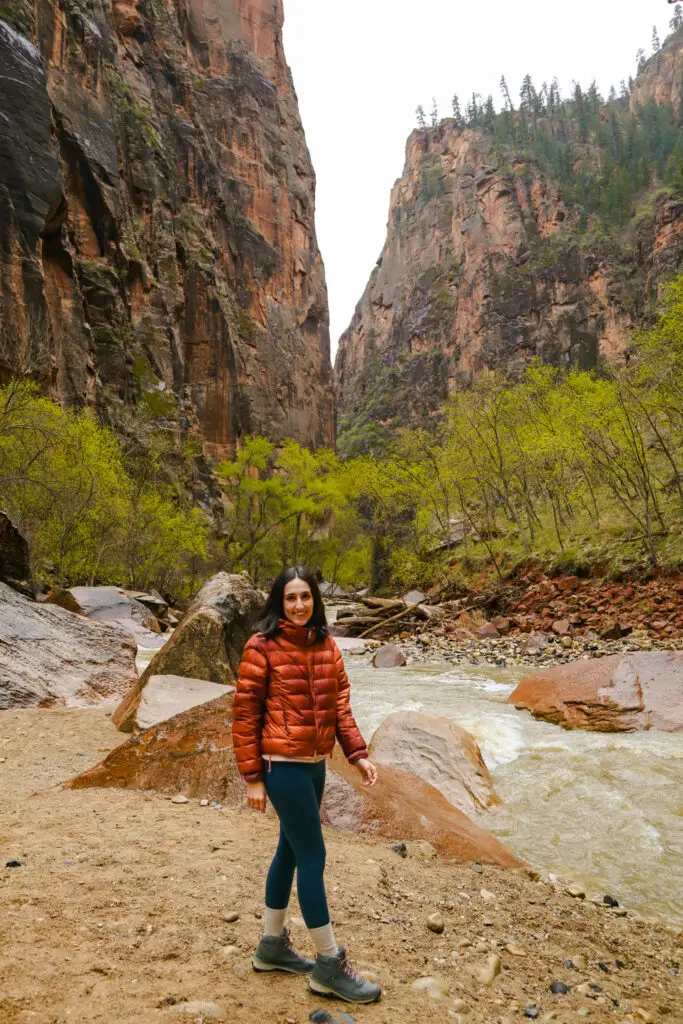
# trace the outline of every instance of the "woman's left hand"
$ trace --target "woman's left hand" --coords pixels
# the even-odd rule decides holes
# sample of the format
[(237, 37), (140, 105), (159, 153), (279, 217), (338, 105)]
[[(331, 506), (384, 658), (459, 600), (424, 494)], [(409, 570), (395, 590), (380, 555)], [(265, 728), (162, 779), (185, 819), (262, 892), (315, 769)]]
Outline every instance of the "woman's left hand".
[(363, 776), (363, 786), (374, 786), (377, 781), (378, 775), (376, 766), (367, 758), (361, 758), (354, 763), (354, 767), (356, 767)]

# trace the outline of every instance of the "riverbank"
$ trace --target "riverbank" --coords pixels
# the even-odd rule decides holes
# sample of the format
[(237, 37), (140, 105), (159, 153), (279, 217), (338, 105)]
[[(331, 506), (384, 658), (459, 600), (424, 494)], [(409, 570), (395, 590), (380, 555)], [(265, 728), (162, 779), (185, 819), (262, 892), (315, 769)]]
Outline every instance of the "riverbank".
[[(65, 1024), (69, 1021), (125, 1024), (210, 1019), (200, 1013), (177, 1017), (184, 1002), (216, 1003), (222, 1021), (303, 1024), (321, 1004), (298, 978), (254, 976), (248, 958), (259, 933), (263, 880), (278, 831), (274, 818), (202, 807), (195, 801), (177, 805), (155, 794), (98, 790), (64, 792), (53, 786), (98, 760), (122, 740), (103, 708), (8, 711), (0, 719), (1, 861), (19, 860), (21, 867), (0, 868), (0, 912), (3, 952), (0, 968), (0, 1018), (4, 1024)], [(533, 1006), (544, 1021), (679, 1020), (683, 1014), (681, 932), (565, 894), (563, 886), (487, 867), (479, 871), (430, 859), (418, 848), (401, 860), (384, 840), (352, 837), (328, 830), (328, 884), (337, 933), (359, 968), (374, 973), (387, 990), (381, 1003), (353, 1013), (364, 1024), (407, 1024), (452, 1020), (457, 1024), (515, 1024)], [(478, 974), (497, 956), (502, 970), (489, 987)], [(443, 934), (428, 931), (425, 918), (436, 910), (445, 918)], [(444, 993), (438, 1000), (413, 984), (429, 976)], [(292, 926), (296, 941), (307, 950), (306, 934), (295, 907)], [(553, 980), (570, 986), (567, 995), (551, 993)], [(354, 1008), (323, 1003), (333, 1014)]]
[(426, 631), (419, 635), (392, 640), (401, 650), (409, 663), (431, 663), (435, 661), (445, 661), (454, 664), (478, 664), (496, 667), (526, 666), (538, 668), (554, 664), (562, 664), (582, 658), (586, 659), (636, 651), (683, 650), (683, 638), (656, 639), (644, 631), (635, 631), (627, 637), (619, 640), (604, 640), (595, 635), (584, 637), (562, 637), (546, 634), (519, 634), (482, 640), (471, 638), (441, 636), (433, 632)]

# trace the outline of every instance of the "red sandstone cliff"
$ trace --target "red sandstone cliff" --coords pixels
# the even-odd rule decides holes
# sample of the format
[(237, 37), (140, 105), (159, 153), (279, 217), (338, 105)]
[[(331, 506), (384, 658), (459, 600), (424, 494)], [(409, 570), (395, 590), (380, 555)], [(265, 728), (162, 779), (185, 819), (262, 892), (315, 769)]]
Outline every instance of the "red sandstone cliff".
[(245, 432), (294, 437), (311, 445), (333, 441), (334, 408), (325, 278), (314, 230), (315, 180), (282, 47), (283, 0), (37, 0), (34, 11), (22, 0), (10, 0), (10, 11), (0, 23), (0, 61), (6, 73), (0, 81), (0, 338), (5, 364), (28, 359), (52, 393), (71, 405), (93, 404), (109, 414), (121, 405), (145, 404), (153, 416), (201, 434), (207, 451), (222, 456)]
[[(632, 332), (666, 280), (679, 270), (683, 253), (683, 200), (675, 188), (661, 189), (654, 171), (650, 191), (633, 200), (641, 209), (631, 223), (608, 230), (585, 219), (569, 191), (528, 142), (504, 143), (490, 127), (461, 127), (451, 118), (435, 126), (414, 131), (408, 139), (404, 172), (392, 189), (385, 246), (338, 350), (336, 369), (340, 403), (341, 447), (346, 451), (372, 446), (376, 428), (424, 421), (424, 413), (437, 411), (454, 387), (468, 384), (483, 368), (500, 368), (515, 375), (535, 357), (560, 365), (595, 366), (601, 356), (611, 360), (623, 357)], [(552, 145), (560, 137), (576, 167), (586, 167), (598, 190), (608, 188), (600, 179), (604, 157), (592, 135), (582, 138), (575, 103), (558, 118), (539, 118), (538, 129)], [(677, 100), (680, 46), (680, 31), (653, 57), (636, 83), (632, 104)], [(599, 113), (601, 124), (609, 125), (610, 107), (604, 106)], [(629, 104), (617, 101), (614, 108), (623, 113)]]

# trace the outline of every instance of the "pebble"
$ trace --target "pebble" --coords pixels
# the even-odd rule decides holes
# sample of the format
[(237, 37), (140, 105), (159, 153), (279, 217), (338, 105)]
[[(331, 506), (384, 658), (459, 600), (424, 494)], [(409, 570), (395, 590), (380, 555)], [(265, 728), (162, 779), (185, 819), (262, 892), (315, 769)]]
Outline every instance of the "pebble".
[(519, 947), (513, 944), (509, 944), (504, 947), (506, 952), (513, 956), (518, 957), (522, 957), (526, 956), (526, 952)]
[(617, 907), (613, 908), (613, 912), (614, 916), (619, 917), (626, 917), (628, 913), (627, 909), (624, 907)]
[(463, 938), (456, 943), (458, 949), (462, 949), (472, 947), (473, 944), (471, 940), (467, 938)]
[(577, 899), (585, 899), (586, 893), (585, 889), (581, 886), (577, 884), (572, 884), (565, 887), (565, 893), (570, 896)]
[(391, 849), (402, 858), (407, 858), (407, 848), (405, 842), (396, 842), (391, 844)]
[(448, 984), (440, 978), (433, 976), (418, 978), (412, 985), (412, 989), (425, 992), (430, 998), (437, 999), (443, 998), (449, 994)]
[(239, 953), (239, 947), (235, 945), (228, 945), (223, 947), (221, 951), (224, 956), (233, 956)]
[(453, 999), (453, 1009), (457, 1012), (463, 1014), (469, 1013), (470, 1009), (469, 1004), (464, 1000), (459, 998)]
[(502, 965), (500, 957), (494, 954), (490, 957), (485, 966), (477, 972), (477, 978), (482, 985), (488, 986), (492, 985), (496, 977), (501, 973)]
[(647, 1022), (647, 1024), (651, 1024), (654, 1020), (652, 1013), (645, 1008), (641, 1007), (636, 1007), (635, 1010), (636, 1016), (641, 1020)]
[(609, 907), (615, 908), (619, 907), (619, 903), (616, 899), (609, 895), (603, 895), (603, 903)]
[(493, 927), (495, 922), (492, 919), (488, 918), (484, 918), (482, 921), (483, 926), (488, 927)]
[(570, 990), (569, 986), (562, 982), (558, 980), (554, 980), (550, 985), (550, 989), (553, 994), (557, 994), (566, 995)]
[(202, 799), (200, 802), (200, 806), (202, 807), (206, 807), (209, 805), (209, 801), (206, 799)]
[(428, 929), (436, 934), (440, 934), (444, 931), (445, 925), (444, 919), (440, 913), (436, 912), (431, 914), (427, 917), (426, 922)]
[(478, 862), (476, 862), (472, 864), (472, 870), (478, 873), (483, 873), (483, 869), (482, 865)]
[(482, 889), (480, 892), (481, 898), (486, 901), (494, 901), (497, 899), (497, 895), (488, 890)]
[(15, 859), (13, 859), (6, 862), (6, 868), (17, 868), (22, 866), (22, 862)]
[(588, 966), (587, 959), (583, 954), (572, 955), (572, 956), (568, 962), (568, 966), (580, 971), (586, 971)]
[(524, 1016), (527, 1018), (536, 1019), (539, 1015), (539, 1011), (537, 1005), (527, 1005), (524, 1010)]
[(482, 942), (478, 942), (475, 947), (475, 951), (479, 953), (484, 953), (489, 952), (489, 947), (486, 943)]
[(177, 794), (172, 797), (170, 802), (177, 805), (183, 805), (189, 803), (189, 799), (185, 796), (181, 794)]
[(240, 917), (239, 913), (234, 911), (223, 913), (223, 920), (228, 923), (234, 923), (238, 921)]

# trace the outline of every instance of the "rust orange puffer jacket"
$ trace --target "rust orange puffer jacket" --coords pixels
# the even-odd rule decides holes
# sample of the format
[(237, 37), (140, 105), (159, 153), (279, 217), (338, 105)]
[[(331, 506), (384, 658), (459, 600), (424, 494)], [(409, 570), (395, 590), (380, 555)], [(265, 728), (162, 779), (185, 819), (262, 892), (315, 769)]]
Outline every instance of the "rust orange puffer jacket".
[(352, 762), (368, 756), (366, 745), (355, 722), (350, 705), (350, 687), (340, 651), (331, 636), (319, 643), (314, 631), (281, 620), (279, 635), (270, 640), (258, 633), (248, 641), (244, 650), (233, 709), (233, 742), (239, 771), (248, 782), (260, 779), (268, 755), (302, 758), (331, 753), (337, 738), (347, 759)]

